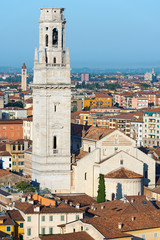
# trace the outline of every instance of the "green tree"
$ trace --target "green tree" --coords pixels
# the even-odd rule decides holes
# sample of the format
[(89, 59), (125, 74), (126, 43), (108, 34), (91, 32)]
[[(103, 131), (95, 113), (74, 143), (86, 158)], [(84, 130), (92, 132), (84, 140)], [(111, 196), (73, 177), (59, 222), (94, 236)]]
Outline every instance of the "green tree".
[(98, 190), (97, 203), (100, 203), (105, 202), (106, 195), (105, 190), (105, 185), (104, 176), (105, 175), (101, 174), (99, 176), (99, 183)]

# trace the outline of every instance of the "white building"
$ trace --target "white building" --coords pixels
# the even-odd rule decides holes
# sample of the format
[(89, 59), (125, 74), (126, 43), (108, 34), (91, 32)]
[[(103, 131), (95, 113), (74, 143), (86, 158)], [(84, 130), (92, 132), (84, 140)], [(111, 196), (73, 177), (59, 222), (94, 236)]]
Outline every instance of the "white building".
[(137, 147), (139, 147), (143, 146), (143, 121), (141, 118), (140, 120), (138, 119), (134, 120), (131, 120), (130, 127), (130, 137), (134, 139), (135, 140), (136, 140)]
[(40, 183), (40, 187), (52, 189), (53, 192), (70, 192), (70, 174), (71, 170), (70, 167), (71, 163), (70, 158), (70, 114), (71, 110), (70, 67), (69, 51), (67, 48), (66, 58), (65, 62), (65, 25), (66, 21), (64, 17), (64, 8), (42, 8), (39, 22), (40, 26), (39, 52), (39, 59), (38, 56), (37, 50), (35, 51), (34, 74), (34, 78), (32, 87), (33, 89), (33, 141), (32, 164), (32, 179)]
[(10, 153), (6, 151), (2, 152), (0, 154), (0, 164), (2, 169), (7, 169), (11, 171), (12, 169), (12, 157)]
[(1, 109), (0, 110), (0, 115), (3, 117), (0, 117), (4, 120), (15, 119), (22, 119), (27, 118), (27, 109), (23, 109), (18, 107), (9, 107)]
[(32, 140), (33, 140), (32, 134), (33, 128), (33, 119), (34, 118), (30, 117), (23, 120), (23, 138), (27, 137), (27, 139)]
[(34, 200), (32, 199), (28, 200), (28, 202), (25, 202), (22, 197), (22, 202), (16, 203), (16, 204), (14, 208), (18, 210), (19, 210), (25, 221), (24, 222), (24, 240), (30, 240), (40, 236), (38, 235), (56, 234), (61, 233), (61, 229), (57, 225), (64, 224), (78, 220), (83, 218), (83, 213), (85, 212), (77, 208), (62, 203), (57, 206), (50, 206), (34, 205)]
[(148, 186), (155, 186), (155, 160), (151, 158), (145, 154), (136, 147), (136, 141), (135, 141), (121, 132), (117, 130), (113, 131), (109, 130), (105, 130), (100, 128), (90, 127), (83, 138), (82, 143), (82, 147), (80, 155), (81, 157), (77, 159), (76, 163), (73, 164), (72, 183), (72, 191), (74, 192), (85, 193), (93, 197), (97, 197), (98, 184), (99, 180), (99, 175), (103, 174), (105, 178), (106, 192), (106, 199), (111, 200), (115, 198), (119, 199), (120, 198), (126, 195), (141, 195), (143, 192), (143, 185)]

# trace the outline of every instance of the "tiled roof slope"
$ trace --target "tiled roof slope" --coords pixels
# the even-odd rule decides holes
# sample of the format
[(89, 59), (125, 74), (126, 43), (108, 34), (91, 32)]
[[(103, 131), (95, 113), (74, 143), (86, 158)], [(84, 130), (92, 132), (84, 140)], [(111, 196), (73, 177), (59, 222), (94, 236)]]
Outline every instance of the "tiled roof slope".
[(113, 171), (109, 173), (104, 176), (106, 178), (111, 178), (126, 179), (140, 178), (144, 177), (143, 176), (134, 172), (128, 170), (124, 168), (120, 168), (122, 169), (119, 169), (115, 171)]

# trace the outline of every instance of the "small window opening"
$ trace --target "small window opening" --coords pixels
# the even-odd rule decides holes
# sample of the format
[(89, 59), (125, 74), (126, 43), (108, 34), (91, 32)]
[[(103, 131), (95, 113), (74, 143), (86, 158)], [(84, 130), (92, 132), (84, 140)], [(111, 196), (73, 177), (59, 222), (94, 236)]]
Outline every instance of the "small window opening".
[(57, 147), (57, 139), (55, 135), (53, 138), (53, 149), (56, 149)]
[(46, 57), (46, 63), (48, 63), (48, 57)]
[(53, 60), (54, 64), (56, 64), (56, 60), (55, 56)]
[(48, 27), (46, 27), (47, 32), (48, 31)]
[(48, 47), (48, 35), (46, 33), (46, 47)]
[(91, 152), (91, 148), (89, 146), (88, 150), (89, 154)]
[(57, 108), (55, 104), (54, 107), (54, 112), (56, 112)]
[(87, 172), (85, 172), (85, 180), (87, 180)]
[(123, 165), (123, 160), (120, 160), (120, 165)]

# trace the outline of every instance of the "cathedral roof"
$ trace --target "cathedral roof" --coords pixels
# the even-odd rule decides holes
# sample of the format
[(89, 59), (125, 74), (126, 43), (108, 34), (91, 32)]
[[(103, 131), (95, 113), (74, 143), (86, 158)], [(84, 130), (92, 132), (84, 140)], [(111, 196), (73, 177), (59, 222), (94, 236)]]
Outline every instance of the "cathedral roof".
[(104, 176), (106, 178), (117, 178), (124, 179), (122, 178), (127, 179), (138, 178), (142, 178), (143, 176), (134, 172), (128, 170), (124, 168), (120, 168), (122, 169), (119, 169), (115, 171), (113, 171), (109, 173)]
[(111, 129), (107, 129), (104, 127), (95, 127), (91, 126), (85, 133), (84, 139), (86, 139), (99, 140), (103, 138), (112, 132), (116, 130)]

